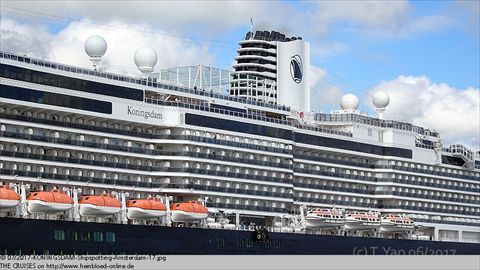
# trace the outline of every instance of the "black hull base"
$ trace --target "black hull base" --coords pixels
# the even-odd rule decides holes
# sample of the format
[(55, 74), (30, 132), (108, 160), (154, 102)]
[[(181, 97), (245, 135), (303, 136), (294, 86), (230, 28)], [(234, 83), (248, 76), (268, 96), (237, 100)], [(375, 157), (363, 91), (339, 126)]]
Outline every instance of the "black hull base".
[(268, 233), (260, 237), (260, 241), (255, 238), (259, 235), (254, 232), (210, 229), (130, 225), (77, 222), (8, 218), (0, 218), (0, 254), (153, 254), (177, 254), (181, 255), (198, 254), (212, 255), (229, 254), (254, 254), (273, 255), (277, 254), (318, 255), (467, 255), (480, 255), (480, 244), (413, 240), (406, 240), (316, 235), (289, 233)]

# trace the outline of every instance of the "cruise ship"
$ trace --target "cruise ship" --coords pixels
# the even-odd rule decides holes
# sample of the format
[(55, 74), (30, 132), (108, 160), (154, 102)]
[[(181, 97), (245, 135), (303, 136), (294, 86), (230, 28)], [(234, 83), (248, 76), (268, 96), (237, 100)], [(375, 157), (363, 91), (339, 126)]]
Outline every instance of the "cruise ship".
[(86, 57), (90, 57), (92, 68), (72, 66), (4, 51), (0, 52), (0, 254), (438, 254), (480, 254), (480, 154), (462, 145), (444, 145), (438, 132), (409, 123), (384, 118), (390, 99), (387, 92), (376, 92), (371, 99), (378, 114), (371, 116), (358, 110), (360, 102), (354, 94), (346, 94), (339, 102), (339, 109), (328, 113), (313, 113), (310, 108), (310, 44), (299, 37), (290, 37), (275, 31), (251, 31), (240, 41), (232, 71), (208, 66), (156, 67), (157, 53), (150, 47), (141, 47), (131, 56), (139, 70), (137, 75), (107, 73), (102, 61), (108, 44), (101, 36), (91, 36), (85, 43)]

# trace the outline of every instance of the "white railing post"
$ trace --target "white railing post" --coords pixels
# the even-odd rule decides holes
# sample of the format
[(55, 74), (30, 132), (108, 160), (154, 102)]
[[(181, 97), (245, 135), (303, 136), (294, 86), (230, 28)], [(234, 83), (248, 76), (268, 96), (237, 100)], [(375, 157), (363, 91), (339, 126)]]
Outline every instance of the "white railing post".
[(120, 222), (123, 224), (127, 224), (128, 221), (126, 213), (127, 209), (126, 204), (126, 195), (123, 191), (121, 194), (121, 209)]
[(80, 222), (79, 205), (78, 200), (79, 202), (78, 194), (78, 190), (77, 188), (73, 188), (72, 190), (73, 200), (73, 220), (78, 222), (79, 220)]
[(27, 207), (26, 192), (26, 188), (24, 184), (21, 184), (20, 187), (20, 194), (21, 198), (20, 207), (20, 215), (22, 218), (26, 218), (28, 216)]
[(170, 198), (172, 198), (166, 195), (165, 198), (165, 202), (167, 210), (166, 219), (166, 226), (169, 226), (170, 227), (172, 222), (171, 221), (171, 217), (170, 202)]

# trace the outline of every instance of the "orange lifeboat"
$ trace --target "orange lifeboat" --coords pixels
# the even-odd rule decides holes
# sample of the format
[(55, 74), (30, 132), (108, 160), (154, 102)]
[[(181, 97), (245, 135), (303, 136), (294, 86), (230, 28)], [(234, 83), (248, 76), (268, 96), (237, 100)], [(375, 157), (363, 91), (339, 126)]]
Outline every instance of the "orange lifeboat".
[(12, 189), (8, 186), (6, 186), (0, 185), (0, 208), (9, 208), (14, 207), (18, 205), (20, 201), (20, 196)]
[(190, 202), (175, 203), (171, 206), (172, 216), (172, 222), (190, 222), (197, 221), (208, 218), (208, 209), (203, 205), (197, 201), (188, 201)]
[(104, 194), (100, 195), (96, 195), (82, 196), (79, 202), (80, 210), (80, 215), (85, 216), (102, 216), (115, 214), (121, 211), (121, 204), (119, 200), (113, 196), (108, 194)]
[(64, 192), (60, 190), (54, 190), (50, 191), (42, 191), (32, 192), (27, 196), (28, 208), (29, 213), (58, 213), (66, 211), (73, 207), (73, 202), (72, 198)]
[(143, 199), (129, 200), (127, 203), (127, 217), (130, 219), (153, 219), (161, 217), (165, 215), (167, 209), (165, 205), (161, 203), (159, 199), (151, 198)]

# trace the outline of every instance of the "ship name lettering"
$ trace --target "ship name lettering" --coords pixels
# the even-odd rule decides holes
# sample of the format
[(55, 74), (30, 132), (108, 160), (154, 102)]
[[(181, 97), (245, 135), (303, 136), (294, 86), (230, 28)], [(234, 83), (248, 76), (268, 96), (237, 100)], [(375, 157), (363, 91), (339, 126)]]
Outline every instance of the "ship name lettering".
[(153, 109), (149, 111), (144, 110), (140, 108), (136, 109), (131, 106), (128, 106), (127, 109), (127, 114), (130, 115), (142, 117), (146, 120), (147, 120), (151, 118), (159, 119), (163, 119), (163, 115), (162, 114), (157, 112)]

